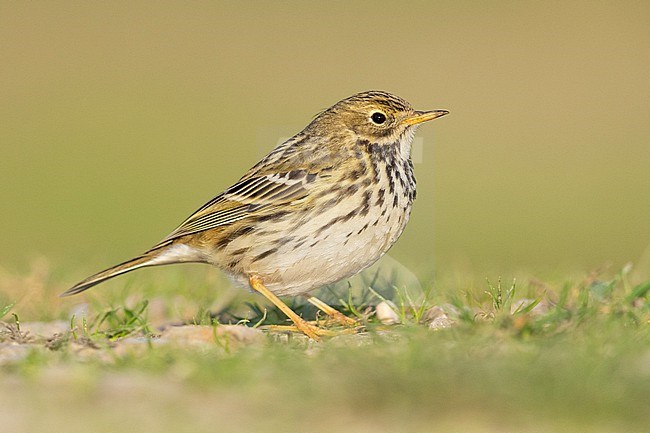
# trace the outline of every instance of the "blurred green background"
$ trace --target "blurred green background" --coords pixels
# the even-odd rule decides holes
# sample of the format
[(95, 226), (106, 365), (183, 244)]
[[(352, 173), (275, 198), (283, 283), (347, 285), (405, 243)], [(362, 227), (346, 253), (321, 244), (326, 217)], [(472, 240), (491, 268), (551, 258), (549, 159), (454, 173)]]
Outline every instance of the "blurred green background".
[(3, 228), (0, 264), (7, 269), (24, 270), (34, 257), (44, 256), (57, 266), (68, 266), (77, 278), (140, 252), (162, 238), (195, 209), (237, 179), (281, 138), (297, 133), (318, 111), (355, 92), (377, 88), (394, 92), (421, 109), (449, 109), (452, 114), (418, 130), (423, 142), (421, 161), (416, 164), (418, 196), (410, 225), (390, 255), (420, 275), (451, 270), (470, 270), (481, 276), (526, 269), (535, 272), (558, 272), (640, 260), (650, 245), (650, 5), (647, 1), (563, 2), (389, 2), (385, 1), (329, 2), (0, 2), (0, 223)]

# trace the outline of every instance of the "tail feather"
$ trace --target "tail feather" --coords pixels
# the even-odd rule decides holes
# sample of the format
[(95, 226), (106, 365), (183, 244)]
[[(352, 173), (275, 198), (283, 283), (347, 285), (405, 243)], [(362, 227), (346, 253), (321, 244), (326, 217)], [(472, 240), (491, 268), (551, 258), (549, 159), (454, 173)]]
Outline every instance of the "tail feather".
[(179, 243), (169, 242), (165, 244), (160, 244), (152, 249), (137, 257), (97, 273), (89, 277), (70, 288), (60, 296), (63, 297), (73, 295), (84, 291), (94, 286), (107, 280), (122, 274), (144, 267), (163, 265), (177, 263), (199, 262), (203, 263), (207, 263), (202, 253), (198, 250), (190, 246)]
[(117, 276), (143, 267), (157, 265), (150, 263), (157, 255), (147, 251), (147, 253), (97, 273), (83, 280), (59, 296), (64, 297), (80, 293), (100, 283)]

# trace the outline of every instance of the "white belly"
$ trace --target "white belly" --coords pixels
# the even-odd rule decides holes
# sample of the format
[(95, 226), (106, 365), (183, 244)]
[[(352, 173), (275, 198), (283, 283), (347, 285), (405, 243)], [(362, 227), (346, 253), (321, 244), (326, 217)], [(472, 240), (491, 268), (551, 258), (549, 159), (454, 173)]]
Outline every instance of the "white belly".
[[(249, 252), (240, 264), (241, 271), (231, 276), (243, 284), (248, 284), (248, 275), (255, 274), (261, 277), (267, 288), (278, 295), (297, 295), (352, 276), (371, 265), (387, 252), (401, 234), (409, 218), (410, 205), (405, 197), (398, 199), (396, 206), (392, 196), (386, 197), (381, 206), (371, 206), (365, 214), (359, 212), (347, 220), (334, 223), (331, 221), (363, 207), (363, 192), (359, 192), (320, 214), (309, 213), (297, 224), (293, 222), (295, 229), (290, 230), (284, 225), (270, 228), (291, 233), (290, 238), (287, 242), (277, 247), (276, 252), (258, 260), (250, 259), (269, 250), (270, 243), (262, 241), (263, 235), (259, 236), (260, 244), (253, 244)], [(228, 248), (238, 248), (236, 239)], [(376, 203), (377, 196), (372, 196), (370, 203)]]

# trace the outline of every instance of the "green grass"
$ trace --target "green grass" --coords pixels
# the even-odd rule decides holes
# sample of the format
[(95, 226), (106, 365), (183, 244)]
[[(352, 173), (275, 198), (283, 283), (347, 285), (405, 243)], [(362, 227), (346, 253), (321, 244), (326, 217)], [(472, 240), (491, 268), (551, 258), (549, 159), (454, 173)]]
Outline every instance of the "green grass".
[[(4, 390), (0, 398), (2, 430), (29, 431), (323, 431), (643, 431), (650, 421), (647, 409), (650, 396), (650, 304), (647, 299), (650, 283), (630, 284), (627, 268), (615, 274), (593, 273), (581, 279), (558, 283), (498, 280), (477, 289), (431, 284), (419, 299), (410, 299), (403, 290), (393, 290), (391, 296), (402, 324), (384, 327), (373, 315), (373, 306), (390, 292), (375, 286), (363, 303), (351, 296), (339, 304), (342, 312), (363, 318), (367, 331), (359, 335), (341, 335), (316, 344), (298, 336), (287, 339), (284, 334), (267, 334), (247, 345), (219, 337), (201, 344), (163, 343), (157, 337), (161, 323), (186, 322), (213, 326), (216, 334), (221, 322), (256, 324), (285, 323), (280, 314), (246, 295), (233, 295), (211, 313), (217, 298), (228, 298), (228, 290), (213, 290), (206, 284), (194, 286), (193, 272), (170, 271), (172, 284), (144, 287), (141, 296), (97, 292), (88, 296), (86, 310), (67, 316), (61, 304), (51, 303), (48, 295), (28, 303), (5, 285), (0, 302), (3, 323), (0, 332), (0, 383)], [(69, 320), (66, 331), (46, 340), (25, 332), (28, 321), (53, 319), (52, 315)], [(449, 326), (431, 330), (427, 325), (427, 311), (434, 306), (447, 315)], [(293, 305), (306, 317), (313, 318), (315, 313), (302, 304)], [(50, 312), (40, 318), (37, 312), (48, 310), (38, 302), (50, 303)], [(192, 291), (179, 290), (182, 279)], [(56, 282), (45, 286), (60, 288)]]

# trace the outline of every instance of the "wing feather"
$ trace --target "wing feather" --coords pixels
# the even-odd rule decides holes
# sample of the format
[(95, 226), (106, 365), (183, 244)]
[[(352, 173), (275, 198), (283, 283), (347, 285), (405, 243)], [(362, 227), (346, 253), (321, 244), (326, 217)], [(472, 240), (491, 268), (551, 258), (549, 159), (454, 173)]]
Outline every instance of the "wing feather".
[(294, 170), (289, 172), (269, 174), (242, 179), (222, 193), (204, 205), (188, 218), (169, 235), (157, 245), (161, 245), (182, 236), (228, 225), (251, 216), (260, 214), (267, 210), (274, 209), (303, 198), (308, 195), (313, 183), (317, 180), (318, 176), (309, 173), (305, 170)]

